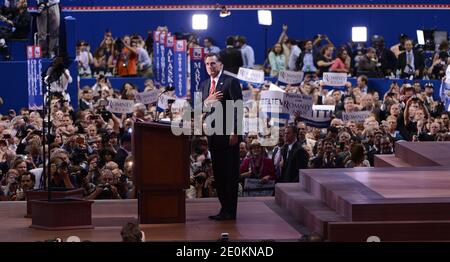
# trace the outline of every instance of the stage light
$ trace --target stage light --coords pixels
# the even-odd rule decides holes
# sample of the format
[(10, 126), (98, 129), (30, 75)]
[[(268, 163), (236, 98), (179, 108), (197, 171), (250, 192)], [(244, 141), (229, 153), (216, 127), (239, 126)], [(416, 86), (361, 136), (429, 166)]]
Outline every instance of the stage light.
[(204, 14), (194, 14), (192, 17), (192, 26), (193, 30), (206, 30), (208, 26), (208, 15)]
[(269, 10), (258, 10), (258, 22), (260, 25), (264, 25), (268, 26), (272, 25), (272, 18), (271, 11)]
[(352, 27), (352, 41), (355, 42), (367, 42), (367, 27)]
[(425, 41), (424, 32), (423, 30), (416, 30), (417, 36), (417, 40), (419, 45), (425, 45)]
[(221, 8), (220, 17), (225, 18), (223, 17), (227, 17), (231, 15), (231, 12), (225, 7), (227, 6), (222, 6)]

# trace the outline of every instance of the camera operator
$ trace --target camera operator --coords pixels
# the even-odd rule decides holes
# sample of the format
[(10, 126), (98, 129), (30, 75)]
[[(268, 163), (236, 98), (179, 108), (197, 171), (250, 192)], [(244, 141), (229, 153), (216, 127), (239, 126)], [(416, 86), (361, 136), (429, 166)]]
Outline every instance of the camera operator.
[(101, 175), (99, 179), (99, 183), (94, 191), (86, 198), (90, 200), (97, 199), (121, 199), (116, 186), (117, 185), (117, 181), (115, 181), (113, 172), (111, 170), (107, 169), (102, 169), (101, 171)]
[(71, 102), (70, 96), (67, 92), (68, 83), (72, 83), (73, 80), (68, 69), (64, 66), (64, 57), (56, 57), (53, 61), (51, 66), (48, 69), (44, 78), (44, 81), (48, 84), (50, 88), (50, 92), (55, 93), (56, 95), (60, 94), (64, 98), (63, 102)]
[(39, 14), (36, 21), (39, 40), (39, 46), (41, 46), (43, 56), (52, 58), (58, 53), (59, 43), (60, 16), (60, 5), (59, 7), (60, 0), (37, 0), (37, 11)]
[(55, 188), (67, 189), (71, 189), (75, 188), (73, 184), (75, 183), (74, 178), (75, 177), (70, 176), (69, 173), (69, 164), (61, 158), (59, 157), (53, 157), (50, 161), (50, 173), (51, 177), (50, 184), (49, 186)]

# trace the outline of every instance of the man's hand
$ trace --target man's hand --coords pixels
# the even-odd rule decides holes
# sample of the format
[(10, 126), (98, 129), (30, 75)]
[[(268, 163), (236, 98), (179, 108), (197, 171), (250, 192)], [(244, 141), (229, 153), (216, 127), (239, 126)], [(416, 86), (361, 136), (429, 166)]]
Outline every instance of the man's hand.
[(219, 92), (216, 92), (208, 96), (208, 98), (204, 101), (206, 105), (208, 105), (220, 100), (223, 98), (223, 93), (221, 91), (217, 91)]
[(237, 144), (238, 140), (238, 135), (234, 134), (232, 134), (231, 136), (230, 134), (229, 145), (233, 146)]

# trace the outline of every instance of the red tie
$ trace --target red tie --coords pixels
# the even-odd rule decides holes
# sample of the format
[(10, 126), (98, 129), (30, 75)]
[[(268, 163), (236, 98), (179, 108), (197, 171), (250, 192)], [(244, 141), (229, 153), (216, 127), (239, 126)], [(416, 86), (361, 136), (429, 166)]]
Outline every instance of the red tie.
[(216, 84), (214, 78), (211, 82), (210, 91), (210, 95), (211, 95), (215, 92), (216, 88)]

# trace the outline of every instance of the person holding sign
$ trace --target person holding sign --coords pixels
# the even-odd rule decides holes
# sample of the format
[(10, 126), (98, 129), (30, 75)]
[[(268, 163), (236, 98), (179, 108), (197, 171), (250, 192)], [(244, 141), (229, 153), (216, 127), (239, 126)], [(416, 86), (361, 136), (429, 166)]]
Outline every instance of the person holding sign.
[[(210, 78), (204, 81), (200, 85), (200, 89), (202, 93), (203, 102), (207, 112), (206, 120), (208, 121), (208, 117), (215, 117), (211, 122), (214, 133), (208, 136), (208, 144), (210, 148), (213, 171), (218, 197), (221, 204), (221, 211), (216, 215), (209, 216), (210, 219), (217, 220), (232, 220), (236, 219), (237, 204), (240, 160), (239, 157), (239, 143), (243, 140), (238, 133), (237, 124), (243, 122), (242, 116), (244, 115), (235, 108), (228, 108), (227, 101), (235, 101), (242, 100), (242, 91), (238, 80), (223, 73), (223, 66), (219, 54), (210, 53), (206, 55), (204, 60), (207, 72)], [(222, 113), (219, 112), (219, 120), (216, 116), (215, 110), (218, 110), (218, 106), (222, 106)], [(218, 121), (222, 121), (223, 129), (217, 130)], [(225, 132), (230, 129), (230, 125), (232, 125), (231, 133)], [(229, 110), (234, 116), (227, 116)], [(228, 119), (232, 119), (232, 123), (228, 123)]]

